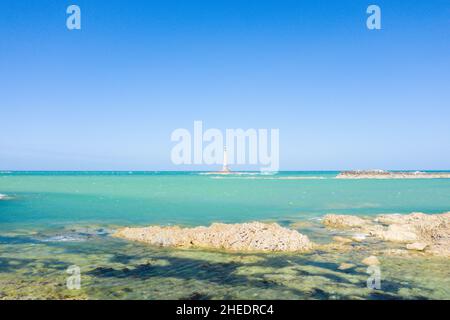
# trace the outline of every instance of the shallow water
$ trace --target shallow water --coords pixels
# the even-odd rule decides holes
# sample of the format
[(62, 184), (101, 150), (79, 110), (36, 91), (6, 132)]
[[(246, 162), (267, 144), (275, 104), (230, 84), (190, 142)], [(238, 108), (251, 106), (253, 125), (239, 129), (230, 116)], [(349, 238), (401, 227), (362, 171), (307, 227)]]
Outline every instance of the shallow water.
[[(317, 218), (329, 212), (368, 215), (384, 213), (420, 211), (430, 213), (448, 211), (450, 207), (450, 180), (443, 179), (421, 180), (333, 180), (336, 173), (311, 172), (307, 173), (287, 173), (271, 176), (253, 175), (231, 176), (214, 176), (191, 173), (11, 173), (0, 175), (0, 193), (8, 195), (9, 199), (0, 201), (0, 298), (46, 299), (50, 298), (73, 299), (239, 299), (450, 299), (449, 259), (425, 257), (419, 253), (412, 257), (381, 255), (381, 244), (374, 242), (355, 246), (344, 252), (330, 250), (303, 254), (245, 254), (214, 251), (159, 248), (113, 238), (109, 235), (117, 226), (155, 224), (205, 225), (214, 221), (235, 222), (256, 220), (276, 221), (285, 226), (296, 225), (300, 232), (308, 234), (314, 242), (328, 243), (333, 234), (323, 228)], [(361, 260), (372, 254), (379, 255), (381, 263), (381, 291), (366, 288), (368, 273)], [(81, 270), (81, 290), (66, 289), (67, 267), (77, 265)], [(342, 262), (355, 264), (353, 268), (343, 271), (337, 269)]]

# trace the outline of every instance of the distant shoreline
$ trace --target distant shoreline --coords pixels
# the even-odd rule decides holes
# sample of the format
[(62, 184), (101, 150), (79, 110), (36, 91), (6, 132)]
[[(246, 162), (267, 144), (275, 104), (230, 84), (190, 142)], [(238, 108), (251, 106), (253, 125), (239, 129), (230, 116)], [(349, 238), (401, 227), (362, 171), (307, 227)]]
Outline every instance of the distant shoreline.
[[(209, 176), (213, 178), (232, 177), (240, 177), (248, 179), (296, 180), (335, 179), (343, 180), (348, 179), (356, 180), (369, 179), (382, 179), (386, 180), (393, 179), (450, 179), (450, 170), (428, 170), (424, 171), (398, 170), (387, 171), (383, 170), (364, 170), (332, 171), (283, 171), (273, 172), (247, 171), (231, 171), (227, 172), (217, 171), (0, 171), (0, 176), (30, 176), (47, 175), (62, 176), (66, 175), (83, 176), (97, 175), (102, 176), (142, 176), (175, 175)], [(5, 198), (4, 195), (0, 199)]]
[(439, 172), (411, 171), (392, 171), (374, 170), (371, 171), (346, 171), (339, 173), (336, 177), (336, 179), (446, 179), (450, 178), (450, 172)]

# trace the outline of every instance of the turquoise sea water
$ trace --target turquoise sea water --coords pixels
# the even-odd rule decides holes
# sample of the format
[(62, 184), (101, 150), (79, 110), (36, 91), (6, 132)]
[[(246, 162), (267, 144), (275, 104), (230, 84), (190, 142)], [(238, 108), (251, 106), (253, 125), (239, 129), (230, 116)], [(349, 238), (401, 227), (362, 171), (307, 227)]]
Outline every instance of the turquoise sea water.
[[(450, 179), (358, 180), (335, 180), (336, 172), (285, 172), (274, 175), (251, 173), (225, 176), (191, 172), (2, 172), (0, 176), (0, 192), (9, 198), (0, 201), (0, 285), (0, 298), (147, 298), (151, 299), (170, 298), (349, 298), (450, 298), (449, 286), (445, 271), (449, 266), (447, 260), (433, 260), (434, 278), (421, 281), (417, 274), (424, 266), (417, 262), (410, 263), (411, 274), (396, 268), (407, 262), (400, 260), (391, 266), (390, 272), (397, 271), (403, 275), (397, 281), (390, 281), (390, 291), (372, 293), (363, 287), (367, 276), (363, 270), (338, 274), (336, 263), (357, 260), (370, 251), (350, 254), (320, 254), (297, 256), (273, 255), (245, 255), (195, 250), (182, 250), (154, 248), (113, 238), (107, 234), (117, 226), (154, 224), (205, 225), (215, 222), (275, 221), (286, 226), (301, 221), (313, 221), (327, 213), (366, 215), (415, 212), (438, 213), (450, 210)], [(69, 291), (65, 289), (65, 269), (72, 264), (81, 265), (86, 284), (81, 291)], [(301, 231), (318, 241), (327, 241), (314, 233), (320, 229), (313, 226)], [(404, 277), (418, 278), (419, 284), (415, 288)], [(311, 276), (299, 276), (297, 285), (292, 278), (310, 272)], [(417, 270), (411, 267), (417, 263)]]
[(283, 219), (316, 217), (330, 212), (366, 215), (382, 213), (409, 213), (415, 211), (434, 213), (450, 210), (450, 179), (378, 180), (341, 180), (333, 179), (338, 172), (286, 172), (275, 175), (250, 174), (225, 176), (186, 172), (151, 173), (139, 172), (21, 172), (0, 174), (0, 192), (14, 198), (9, 201), (2, 202), (0, 220), (2, 227), (11, 224), (61, 224), (84, 221), (92, 221), (100, 223), (128, 224), (143, 223), (200, 225), (215, 221), (238, 222), (256, 219)]

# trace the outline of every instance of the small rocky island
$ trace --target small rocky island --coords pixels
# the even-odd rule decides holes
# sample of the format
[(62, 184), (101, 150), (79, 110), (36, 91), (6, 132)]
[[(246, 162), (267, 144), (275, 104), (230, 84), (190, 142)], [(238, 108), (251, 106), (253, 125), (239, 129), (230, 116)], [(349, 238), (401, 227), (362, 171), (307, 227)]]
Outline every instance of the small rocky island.
[(450, 172), (433, 172), (411, 171), (396, 171), (374, 170), (356, 170), (352, 171), (344, 171), (340, 173), (335, 177), (338, 179), (431, 179), (450, 178)]
[(295, 251), (308, 251), (312, 249), (313, 245), (307, 236), (301, 234), (297, 231), (284, 228), (275, 223), (271, 223), (251, 222), (252, 223), (232, 224), (214, 223), (207, 227), (182, 228), (177, 226), (169, 226), (165, 227), (155, 226), (140, 228), (124, 228), (117, 231), (113, 236), (130, 240), (143, 242), (154, 245), (173, 247), (192, 247), (221, 249), (233, 251), (286, 251), (290, 252)]

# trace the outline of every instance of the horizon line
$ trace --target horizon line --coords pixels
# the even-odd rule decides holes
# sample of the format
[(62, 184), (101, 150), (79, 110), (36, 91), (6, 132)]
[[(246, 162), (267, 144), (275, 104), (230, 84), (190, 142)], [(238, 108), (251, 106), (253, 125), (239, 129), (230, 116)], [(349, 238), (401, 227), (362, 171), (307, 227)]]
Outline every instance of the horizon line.
[[(207, 173), (221, 172), (216, 170), (105, 170), (53, 170), (8, 170), (0, 169), (0, 174), (16, 172), (209, 172)], [(436, 171), (450, 171), (450, 169), (312, 169), (308, 170), (288, 170), (270, 171), (267, 173), (292, 172), (332, 172), (355, 171), (374, 171), (378, 170), (387, 171), (400, 171), (404, 172), (415, 171)], [(230, 174), (244, 172), (264, 172), (266, 171), (254, 170), (239, 170), (237, 171), (231, 171)]]

